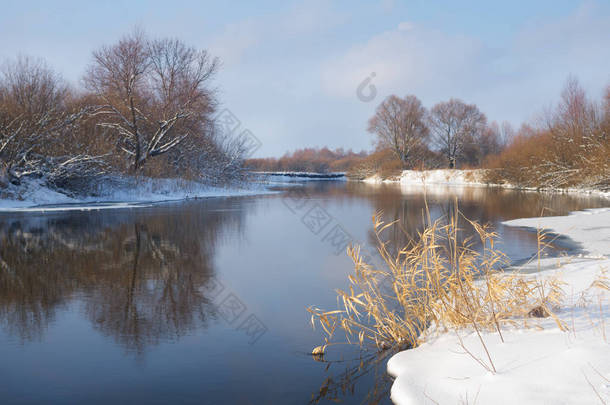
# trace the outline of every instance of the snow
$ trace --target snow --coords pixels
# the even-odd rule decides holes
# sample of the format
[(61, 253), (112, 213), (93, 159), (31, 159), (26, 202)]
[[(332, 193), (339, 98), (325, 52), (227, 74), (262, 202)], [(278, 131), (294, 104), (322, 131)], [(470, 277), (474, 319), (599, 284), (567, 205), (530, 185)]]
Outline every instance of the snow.
[(387, 183), (399, 183), (403, 186), (413, 187), (432, 186), (461, 187), (465, 186), (478, 187), (498, 187), (510, 189), (516, 189), (532, 191), (547, 191), (565, 193), (592, 194), (598, 195), (603, 197), (610, 198), (610, 191), (604, 191), (595, 189), (579, 188), (571, 188), (547, 190), (524, 187), (518, 187), (509, 183), (501, 184), (489, 184), (484, 181), (484, 169), (463, 170), (459, 169), (437, 169), (435, 170), (404, 170), (397, 178), (383, 179), (377, 175), (366, 178), (364, 182), (372, 184)]
[(18, 187), (13, 186), (4, 192), (12, 197), (0, 199), (0, 212), (61, 211), (115, 209), (142, 207), (149, 206), (154, 203), (200, 198), (243, 196), (272, 193), (264, 184), (254, 183), (245, 184), (226, 188), (209, 186), (197, 182), (177, 179), (141, 179), (123, 178), (116, 179), (103, 186), (97, 196), (74, 197), (49, 189), (40, 181), (31, 181)]
[(403, 185), (412, 185), (417, 186), (434, 184), (439, 185), (464, 186), (472, 186), (476, 185), (481, 186), (487, 186), (483, 181), (483, 172), (480, 170), (461, 170), (439, 169), (437, 170), (426, 170), (422, 171), (412, 170), (404, 170), (398, 178), (382, 180), (379, 176), (376, 175), (363, 180), (369, 183), (392, 182), (397, 182)]
[(610, 208), (601, 208), (575, 212), (567, 216), (561, 216), (551, 217), (518, 219), (504, 222), (505, 225), (535, 228), (541, 228), (554, 232), (552, 233), (568, 235), (574, 241), (580, 244), (585, 251), (593, 257), (610, 256)]
[(424, 183), (429, 184), (442, 184), (458, 186), (465, 185), (471, 186), (475, 185), (484, 186), (486, 185), (483, 180), (483, 172), (479, 170), (460, 170), (441, 169), (437, 170), (418, 171), (408, 170), (404, 170), (400, 178), (400, 184), (420, 184)]
[[(574, 212), (570, 216), (522, 219), (505, 222), (511, 226), (542, 227), (568, 236), (582, 245), (588, 255), (578, 258), (544, 259), (541, 267), (551, 269), (525, 277), (548, 277), (558, 273), (564, 283), (565, 301), (556, 314), (568, 325), (569, 331), (561, 331), (551, 318), (536, 319), (541, 329), (503, 328), (504, 344), (497, 333), (486, 332), (482, 335), (497, 370), (495, 374), (486, 369), (465, 352), (456, 333), (438, 333), (415, 349), (398, 353), (389, 360), (387, 367), (390, 374), (396, 377), (391, 392), (392, 400), (398, 404), (430, 403), (533, 404), (587, 404), (610, 403), (610, 291), (590, 286), (605, 270), (606, 278), (610, 269), (610, 208)], [(459, 333), (465, 347), (481, 360), (486, 358), (481, 344), (473, 331), (463, 329)]]

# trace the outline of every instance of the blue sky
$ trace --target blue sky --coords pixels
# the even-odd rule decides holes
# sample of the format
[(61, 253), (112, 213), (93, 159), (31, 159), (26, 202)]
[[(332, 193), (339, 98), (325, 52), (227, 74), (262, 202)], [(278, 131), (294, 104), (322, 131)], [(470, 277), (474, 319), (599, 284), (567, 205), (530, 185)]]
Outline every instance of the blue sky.
[[(366, 131), (366, 122), (382, 99), (391, 94), (416, 94), (427, 107), (454, 96), (477, 105), (491, 120), (508, 121), (516, 125), (534, 120), (556, 100), (567, 75), (575, 74), (593, 98), (599, 98), (604, 87), (610, 83), (610, 2), (604, 1), (423, 1), (246, 1), (216, 2), (194, 1), (126, 1), (86, 2), (82, 1), (3, 1), (0, 17), (0, 59), (14, 57), (18, 53), (43, 57), (68, 80), (77, 85), (94, 49), (103, 44), (112, 43), (135, 26), (143, 28), (149, 35), (178, 37), (199, 48), (206, 48), (222, 59), (223, 66), (215, 81), (222, 103), (240, 119), (243, 129), (249, 129), (263, 142), (257, 156), (278, 156), (288, 149), (309, 146), (324, 146), (370, 150), (372, 138)], [(377, 95), (371, 102), (364, 102), (356, 96), (357, 87), (372, 73)]]

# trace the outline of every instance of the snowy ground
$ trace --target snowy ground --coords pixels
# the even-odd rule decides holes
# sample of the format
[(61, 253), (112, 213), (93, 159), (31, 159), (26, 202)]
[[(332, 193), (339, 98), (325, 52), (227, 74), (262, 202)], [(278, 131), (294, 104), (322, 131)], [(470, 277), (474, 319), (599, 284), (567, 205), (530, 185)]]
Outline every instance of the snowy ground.
[[(421, 171), (413, 170), (404, 170), (400, 176), (394, 179), (382, 179), (376, 175), (365, 179), (364, 182), (375, 184), (376, 183), (399, 183), (403, 186), (418, 187), (435, 185), (436, 186), (466, 186), (483, 187), (490, 186), (506, 188), (518, 188), (509, 184), (498, 185), (485, 183), (483, 169), (466, 170), (438, 169)], [(560, 189), (551, 191), (567, 193), (594, 194), (610, 198), (610, 192), (597, 190), (574, 188), (576, 189)], [(526, 190), (539, 191), (533, 188), (524, 188)]]
[(153, 203), (199, 198), (240, 196), (271, 193), (264, 184), (252, 183), (226, 188), (208, 186), (197, 182), (174, 179), (122, 179), (118, 181), (114, 180), (112, 185), (103, 186), (96, 196), (80, 197), (74, 197), (49, 189), (36, 180), (3, 192), (12, 198), (0, 198), (0, 212), (88, 210), (131, 208), (147, 206)]
[(399, 178), (382, 180), (379, 176), (376, 175), (363, 180), (368, 183), (378, 183), (382, 182), (399, 183), (406, 185), (412, 185), (417, 186), (434, 184), (435, 185), (472, 186), (476, 185), (483, 186), (487, 185), (483, 182), (481, 170), (461, 170), (440, 169), (436, 170), (426, 170), (422, 171), (414, 170), (404, 170)]
[[(541, 329), (504, 329), (503, 334), (505, 342), (501, 343), (498, 333), (484, 333), (483, 337), (497, 370), (495, 374), (487, 370), (464, 351), (455, 332), (437, 335), (415, 349), (401, 352), (392, 357), (388, 363), (388, 372), (397, 378), (392, 387), (392, 400), (398, 404), (454, 404), (458, 403), (499, 404), (606, 404), (610, 403), (610, 290), (591, 285), (605, 273), (606, 286), (610, 281), (610, 209), (606, 208), (573, 213), (569, 216), (522, 219), (505, 222), (512, 226), (539, 227), (566, 235), (581, 244), (586, 254), (577, 258), (545, 259), (542, 267), (556, 267), (529, 277), (547, 277), (558, 272), (564, 282), (565, 300), (557, 314), (567, 325), (570, 331), (561, 331), (551, 318), (542, 318), (537, 321)], [(481, 359), (487, 359), (477, 336), (472, 331), (464, 330), (459, 333), (465, 348)]]

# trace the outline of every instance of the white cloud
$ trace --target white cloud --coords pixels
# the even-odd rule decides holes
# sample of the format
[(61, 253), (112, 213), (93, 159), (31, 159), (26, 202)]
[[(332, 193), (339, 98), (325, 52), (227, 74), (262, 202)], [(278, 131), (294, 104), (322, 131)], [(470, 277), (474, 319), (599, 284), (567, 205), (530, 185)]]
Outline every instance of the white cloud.
[(493, 119), (510, 121), (517, 125), (532, 118), (557, 97), (565, 79), (571, 73), (579, 77), (593, 97), (598, 97), (602, 87), (610, 82), (610, 73), (607, 68), (610, 64), (607, 41), (610, 36), (610, 15), (599, 12), (593, 3), (584, 5), (571, 15), (560, 19), (532, 22), (503, 44), (488, 43), (482, 38), (447, 33), (406, 22), (400, 23), (395, 29), (377, 34), (324, 63), (322, 79), (323, 88), (328, 96), (346, 100), (354, 98), (357, 86), (374, 71), (377, 76), (372, 80), (380, 96), (416, 94), (428, 107), (441, 100), (456, 97), (475, 103)]
[(402, 21), (404, 22), (399, 23), (398, 28), (399, 31), (409, 31), (413, 29), (414, 29), (414, 25), (412, 22), (406, 21)]
[(354, 47), (342, 55), (329, 61), (323, 71), (323, 85), (328, 94), (337, 97), (353, 97), (356, 87), (372, 72), (376, 73), (374, 83), (382, 94), (399, 93), (432, 94), (436, 96), (443, 92), (443, 89), (461, 87), (464, 77), (472, 74), (472, 63), (480, 60), (485, 51), (483, 44), (475, 39), (462, 36), (449, 36), (440, 32), (412, 26), (410, 30), (405, 30), (404, 27), (376, 35), (365, 43)]
[[(345, 20), (345, 14), (337, 12), (330, 3), (322, 0), (300, 2), (286, 9), (282, 9), (270, 14), (264, 14), (227, 25), (221, 34), (212, 39), (210, 48), (213, 53), (221, 58), (225, 64), (233, 66), (244, 62), (245, 57), (250, 50), (258, 58), (257, 48), (262, 46), (283, 48), (288, 46), (289, 41), (297, 41), (305, 39), (314, 34), (318, 35), (332, 27), (342, 24)], [(275, 54), (269, 56), (277, 58), (284, 56), (277, 53), (277, 48)]]
[(230, 66), (239, 64), (247, 51), (257, 46), (262, 40), (263, 34), (262, 29), (262, 25), (259, 21), (253, 20), (246, 20), (239, 23), (226, 25), (224, 32), (211, 40), (210, 50), (213, 55), (219, 57), (225, 66)]
[(380, 3), (380, 5), (383, 11), (387, 13), (389, 13), (393, 11), (395, 7), (395, 0), (381, 0)]
[(312, 33), (319, 33), (344, 22), (346, 17), (345, 13), (341, 13), (334, 9), (330, 2), (322, 0), (315, 0), (298, 3), (282, 15), (274, 17), (279, 29), (274, 31), (274, 35), (281, 33), (282, 36), (289, 36), (308, 35)]

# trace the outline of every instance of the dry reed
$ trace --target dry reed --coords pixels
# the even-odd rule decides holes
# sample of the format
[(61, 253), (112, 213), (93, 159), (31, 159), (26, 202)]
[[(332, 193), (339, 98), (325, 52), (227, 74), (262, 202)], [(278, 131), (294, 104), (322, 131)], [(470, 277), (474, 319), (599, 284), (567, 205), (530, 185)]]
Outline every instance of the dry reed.
[[(481, 334), (484, 331), (496, 331), (502, 339), (502, 328), (508, 324), (529, 327), (533, 317), (552, 317), (560, 329), (567, 330), (566, 326), (554, 313), (562, 300), (562, 284), (556, 276), (542, 279), (501, 271), (508, 259), (496, 246), (497, 234), (487, 227), (465, 218), (456, 207), (444, 224), (440, 219), (432, 222), (428, 213), (426, 228), (397, 253), (392, 254), (387, 241), (383, 240), (382, 233), (395, 223), (384, 223), (380, 214), (373, 217), (378, 252), (383, 260), (383, 268), (377, 268), (363, 258), (359, 246), (349, 247), (348, 253), (354, 263), (354, 273), (349, 275), (349, 291), (337, 290), (339, 309), (331, 311), (310, 307), (312, 325), (319, 324), (326, 333), (325, 344), (315, 348), (313, 352), (319, 355), (323, 354), (337, 331), (344, 331), (348, 343), (373, 346), (379, 349), (416, 347), (433, 331), (458, 331), (466, 327), (476, 332), (487, 355), (491, 371), (496, 370)], [(475, 251), (473, 240), (459, 241), (458, 218), (464, 218), (474, 229), (481, 247)], [(538, 232), (538, 244), (542, 248), (544, 234)]]

